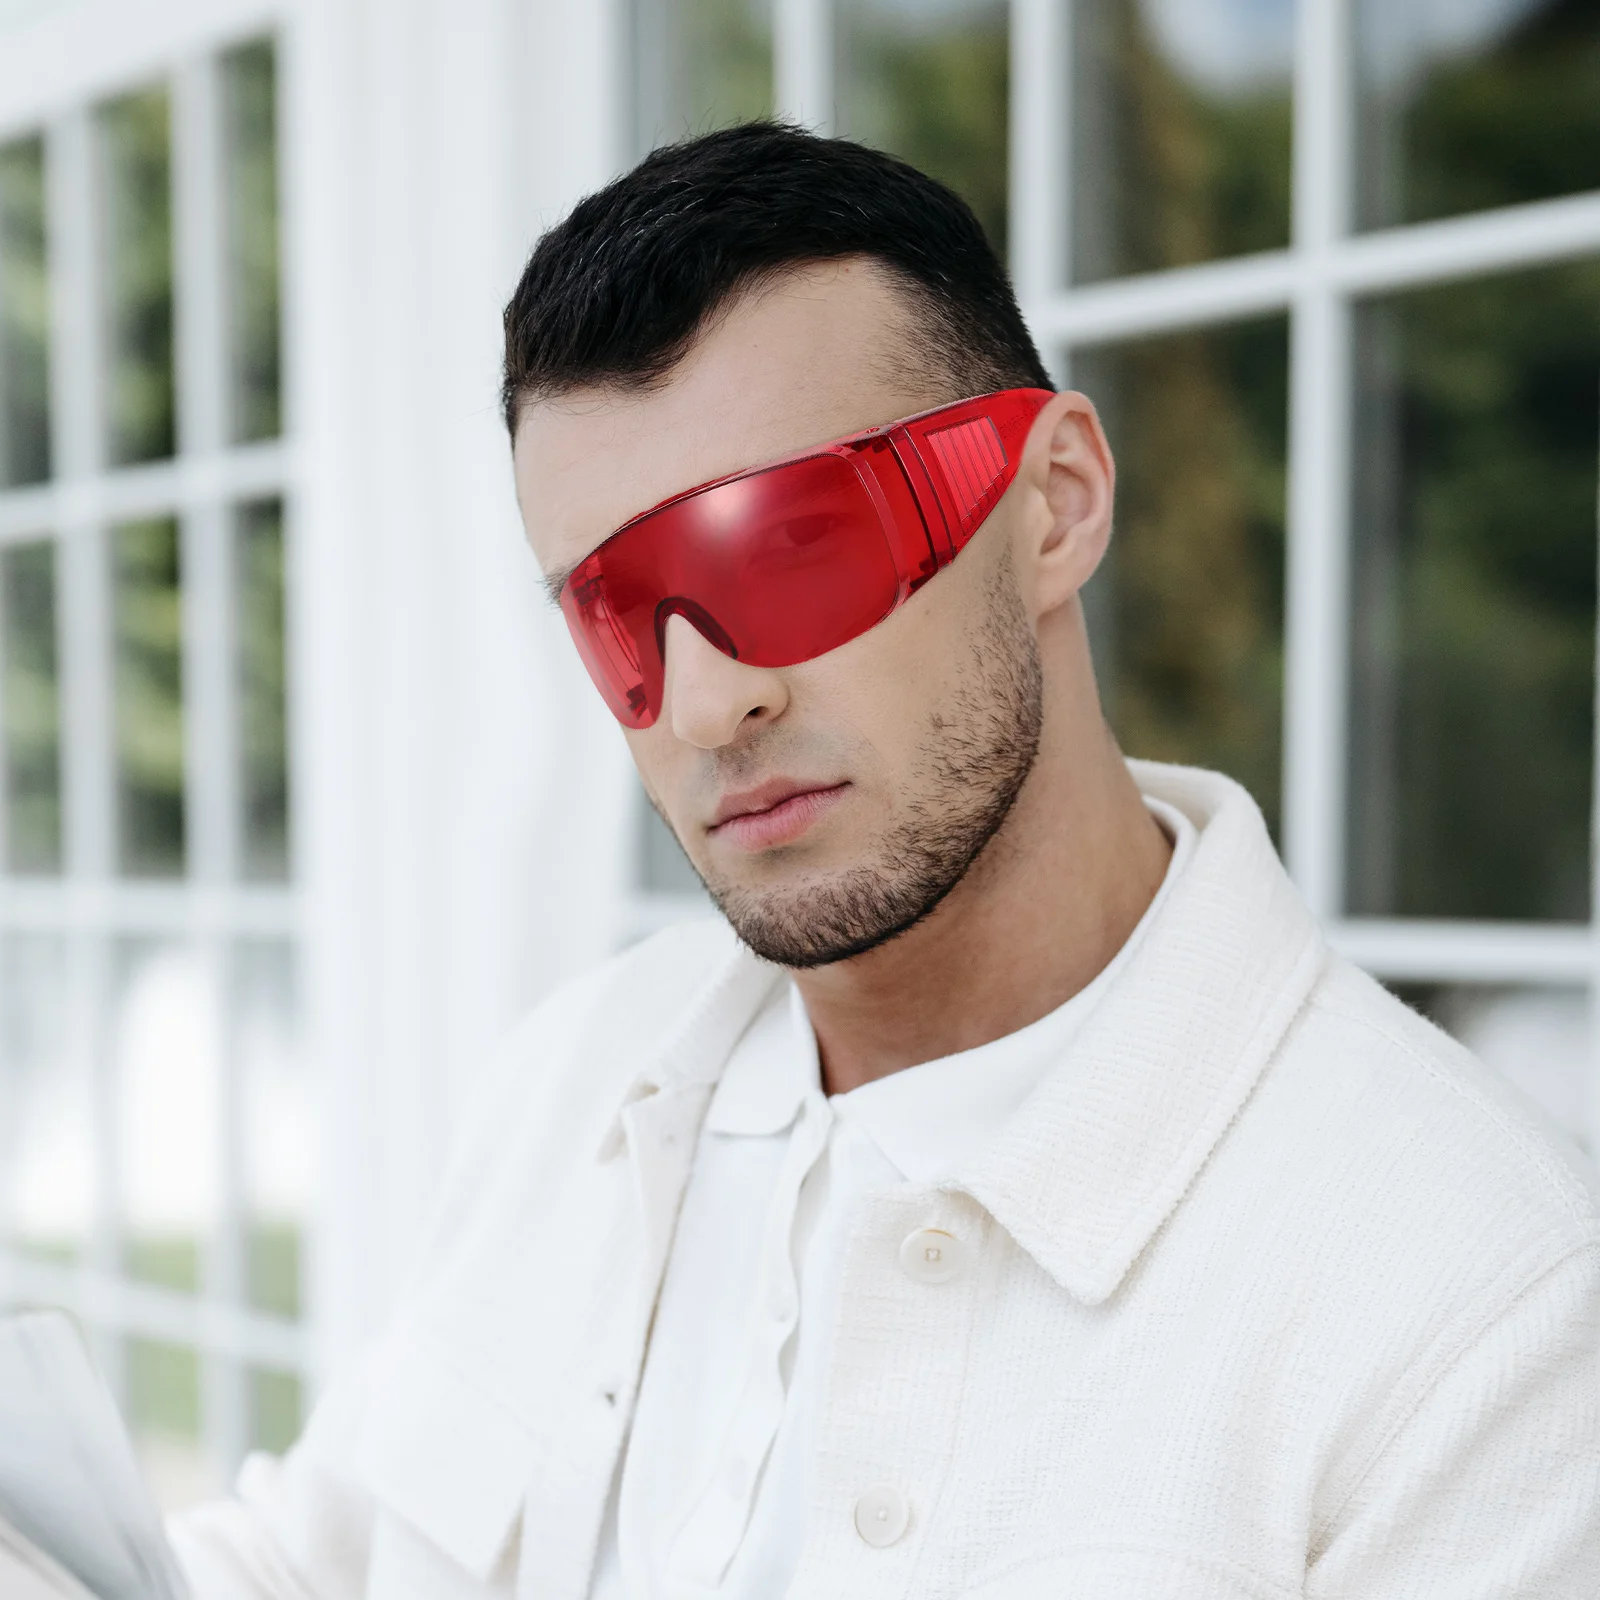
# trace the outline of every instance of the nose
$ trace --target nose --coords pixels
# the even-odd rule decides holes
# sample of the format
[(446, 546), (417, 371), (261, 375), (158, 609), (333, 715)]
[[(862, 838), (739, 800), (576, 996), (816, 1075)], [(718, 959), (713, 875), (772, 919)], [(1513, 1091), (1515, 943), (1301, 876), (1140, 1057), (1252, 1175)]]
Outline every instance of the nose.
[(736, 661), (718, 650), (682, 615), (669, 617), (665, 635), (663, 710), (676, 737), (705, 750), (730, 744), (750, 716), (769, 718), (779, 715), (787, 699), (779, 674)]

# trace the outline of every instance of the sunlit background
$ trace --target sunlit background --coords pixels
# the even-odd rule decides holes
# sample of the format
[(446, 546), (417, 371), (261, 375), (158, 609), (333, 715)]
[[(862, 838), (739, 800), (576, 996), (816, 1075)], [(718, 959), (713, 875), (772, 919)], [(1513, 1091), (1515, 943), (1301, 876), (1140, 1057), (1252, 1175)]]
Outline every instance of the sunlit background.
[(637, 793), (619, 739), (581, 678), (519, 541), (494, 399), (498, 310), (539, 227), (651, 145), (773, 111), (898, 152), (961, 191), (1005, 253), (1048, 361), (1101, 407), (1121, 468), (1115, 546), (1086, 597), (1110, 717), (1130, 753), (1220, 767), (1248, 784), (1336, 943), (1509, 1075), (1581, 1142), (1600, 1131), (1592, 1017), (1597, 525), (1600, 464), (1600, 6), (1581, 0), (477, 0), (0, 0), (0, 1302), (68, 1304), (87, 1326), (163, 1499), (174, 1505), (223, 1485), (246, 1448), (290, 1442), (326, 1372), (353, 1355), (392, 1299), (473, 1067), (510, 1018), (563, 977), (677, 915), (709, 914), (690, 871)]

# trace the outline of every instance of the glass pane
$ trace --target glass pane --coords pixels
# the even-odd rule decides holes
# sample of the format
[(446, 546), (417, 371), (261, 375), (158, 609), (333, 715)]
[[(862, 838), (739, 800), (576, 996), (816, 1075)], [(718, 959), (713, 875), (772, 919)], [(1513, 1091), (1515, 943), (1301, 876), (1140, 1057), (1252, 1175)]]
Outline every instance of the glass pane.
[(904, 0), (837, 0), (837, 106), (841, 133), (893, 153), (956, 190), (972, 206), (997, 249), (1004, 253), (1007, 240), (1009, 12), (1002, 0), (943, 0), (924, 6), (905, 5)]
[(1250, 789), (1277, 834), (1280, 795), (1288, 334), (1284, 318), (1073, 352), (1072, 381), (1099, 406), (1119, 466), (1115, 530), (1105, 563), (1083, 593), (1107, 713), (1127, 754), (1221, 769)]
[(1080, 283), (1286, 246), (1290, 233), (1292, 77), (1295, 0), (1218, 0), (1200, 7), (1187, 0), (1081, 0), (1072, 7), (1071, 256), (1073, 278)]
[(193, 1348), (131, 1337), (124, 1348), (125, 1409), (143, 1473), (160, 1507), (172, 1511), (209, 1497), (221, 1489), (207, 1456), (201, 1437), (201, 1373), (199, 1356)]
[(12, 1243), (29, 1252), (68, 1261), (81, 1256), (92, 1226), (96, 1202), (92, 1083), (87, 1056), (75, 1050), (68, 1023), (73, 1013), (66, 945), (53, 936), (10, 934), (0, 940), (0, 1187), (5, 1191), (4, 1222)]
[(745, 120), (770, 116), (773, 108), (772, 0), (637, 0), (634, 7), (635, 145), (641, 155), (656, 146)]
[(1590, 0), (1479, 0), (1459, 6), (1434, 0), (1359, 0), (1355, 9), (1358, 92), (1357, 220), (1366, 227), (1404, 223), (1600, 188), (1600, 9)]
[(227, 200), (230, 361), (230, 436), (238, 442), (274, 437), (281, 431), (281, 383), (275, 54), (272, 42), (263, 40), (236, 49), (221, 58), (221, 82), (224, 134), (224, 190)]
[(215, 1235), (220, 1199), (221, 1134), (218, 994), (211, 968), (196, 951), (176, 942), (128, 941), (118, 951), (108, 1045), (124, 1267), (133, 1278), (191, 1292), (200, 1288), (202, 1246)]
[(298, 1316), (301, 1305), (301, 1244), (310, 1209), (315, 1145), (309, 1094), (299, 1030), (293, 946), (281, 941), (252, 941), (239, 945), (235, 956), (233, 1044), (242, 1146), (241, 1199), (245, 1236), (247, 1295), (253, 1307), (289, 1316)]
[(0, 717), (3, 721), (6, 825), (6, 866), (12, 872), (57, 872), (61, 865), (61, 782), (56, 620), (56, 550), (51, 542), (12, 547), (0, 555), (0, 630), (3, 634), (3, 663), (0, 667)]
[(1581, 1144), (1587, 1144), (1589, 1086), (1592, 1058), (1592, 1023), (1589, 997), (1581, 988), (1441, 985), (1391, 985), (1403, 1000), (1429, 1017), (1520, 1088), (1542, 1111)]
[(1595, 631), (1597, 442), (1600, 438), (1600, 266), (1590, 263), (1438, 288), (1368, 304), (1357, 320), (1348, 901), (1354, 913), (1579, 920), (1588, 916)]
[(175, 449), (172, 241), (168, 95), (163, 87), (126, 96), (103, 107), (99, 114), (103, 277), (107, 343), (106, 360), (107, 455), (112, 464), (119, 465), (172, 456)]
[(300, 1434), (304, 1413), (303, 1387), (299, 1376), (288, 1372), (268, 1369), (251, 1369), (249, 1373), (250, 1447), (280, 1454), (288, 1450)]
[(284, 538), (281, 503), (273, 499), (240, 507), (236, 514), (237, 705), (241, 794), (240, 845), (242, 874), (254, 880), (282, 880), (289, 875), (289, 810), (285, 662)]
[(0, 488), (47, 480), (51, 472), (49, 410), (49, 310), (43, 144), (38, 137), (0, 146)]
[(112, 529), (115, 700), (120, 859), (123, 872), (134, 875), (177, 875), (183, 871), (185, 848), (184, 777), (184, 725), (182, 695), (181, 598), (178, 527), (172, 518), (153, 518)]

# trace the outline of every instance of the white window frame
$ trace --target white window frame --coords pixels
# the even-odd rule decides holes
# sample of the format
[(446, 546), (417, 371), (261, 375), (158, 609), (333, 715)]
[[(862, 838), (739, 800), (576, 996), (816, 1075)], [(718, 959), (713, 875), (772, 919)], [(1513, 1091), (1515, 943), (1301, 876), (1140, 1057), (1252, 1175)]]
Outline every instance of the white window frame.
[[(80, 112), (133, 85), (177, 75), (180, 117), (209, 114), (193, 67), (231, 44), (270, 33), (277, 40), (284, 441), (103, 475), (58, 461), (65, 482), (4, 498), (0, 538), (51, 525), (83, 526), (169, 504), (196, 521), (232, 496), (282, 491), (285, 500), (294, 886), (240, 889), (196, 871), (180, 885), (106, 884), (107, 860), (66, 894), (17, 884), (0, 890), (0, 924), (173, 930), (209, 941), (236, 930), (291, 933), (298, 942), (303, 1036), (316, 1104), (318, 1192), (307, 1251), (303, 1322), (291, 1327), (113, 1279), (100, 1265), (66, 1274), (32, 1263), (0, 1263), (0, 1293), (72, 1304), (93, 1320), (300, 1370), (315, 1388), (359, 1356), (404, 1282), (455, 1120), (489, 1047), (542, 992), (614, 950), (626, 919), (629, 765), (623, 739), (588, 687), (523, 541), (495, 399), (502, 307), (537, 232), (617, 170), (625, 153), (624, 0), (385, 0), (58, 0), (49, 15), (5, 36), (0, 55), (0, 140), (48, 126), (84, 143)], [(191, 798), (195, 865), (226, 854), (227, 778), (198, 748), (189, 754), (191, 779), (214, 786)], [(67, 762), (106, 764), (110, 728), (104, 663), (90, 666)], [(93, 404), (81, 321), (57, 332), (52, 372), (80, 416)], [(206, 178), (180, 161), (175, 173), (177, 270), (194, 274), (184, 251), (207, 224), (194, 195)], [(200, 284), (179, 333), (178, 362), (203, 363), (217, 329), (215, 291)], [(109, 598), (103, 576), (61, 589), (85, 597), (64, 654), (103, 639)], [(216, 657), (215, 613), (199, 602), (186, 608), (186, 651)], [(189, 702), (196, 742), (219, 709)], [(57, 446), (86, 432), (57, 418)]]
[[(1360, 298), (1508, 270), (1600, 256), (1600, 193), (1586, 193), (1417, 224), (1356, 233), (1351, 221), (1352, 69), (1350, 0), (1298, 0), (1294, 68), (1292, 238), (1288, 248), (1074, 287), (1069, 280), (1071, 6), (1060, 0), (1010, 0), (1010, 227), (1014, 278), (1025, 315), (1047, 359), (1060, 362), (1076, 346), (1217, 326), (1273, 312), (1288, 314), (1290, 341), (1283, 788), (1285, 856), (1293, 878), (1341, 951), (1383, 980), (1410, 982), (1576, 986), (1588, 990), (1592, 1017), (1600, 989), (1600, 947), (1590, 926), (1349, 916), (1344, 908), (1345, 778), (1348, 763), (1351, 341), (1353, 308)], [(775, 85), (778, 112), (826, 133), (834, 128), (833, 0), (774, 0)], [(1591, 1148), (1600, 1149), (1600, 1065), (1590, 1060), (1588, 1100)], [(1600, 853), (1593, 853), (1596, 903), (1600, 903)], [(1600, 1049), (1600, 1017), (1589, 1032)]]
[[(0, 879), (0, 931), (62, 938), (77, 1065), (95, 1085), (97, 1210), (81, 1262), (66, 1266), (0, 1248), (0, 1293), (6, 1300), (67, 1305), (82, 1318), (114, 1389), (123, 1382), (122, 1340), (138, 1337), (194, 1348), (200, 1357), (202, 1449), (216, 1468), (231, 1470), (249, 1443), (245, 1369), (261, 1366), (312, 1379), (311, 1346), (304, 1323), (245, 1305), (241, 1204), (227, 1152), (239, 1149), (237, 1087), (225, 1065), (220, 1086), (222, 1171), (215, 1231), (202, 1238), (200, 1291), (191, 1295), (131, 1279), (118, 1261), (112, 1124), (99, 1026), (111, 1003), (113, 943), (127, 936), (182, 941), (220, 995), (229, 979), (231, 945), (241, 937), (272, 936), (298, 950), (303, 920), (296, 886), (239, 882), (233, 508), (265, 498), (283, 504), (286, 553), (292, 550), (296, 490), (289, 405), (281, 439), (242, 445), (228, 443), (220, 84), (221, 56), (230, 46), (274, 33), (273, 19), (255, 8), (241, 18), (218, 17), (152, 56), (147, 38), (124, 52), (120, 70), (95, 70), (92, 62), (21, 93), (0, 74), (1, 141), (39, 131), (44, 136), (51, 310), (51, 480), (0, 493), (0, 548), (47, 539), (55, 544), (63, 818), (61, 875)], [(157, 81), (170, 93), (176, 454), (169, 460), (115, 467), (105, 460), (104, 358), (93, 122), (99, 105)], [(110, 536), (117, 523), (148, 516), (171, 516), (178, 522), (182, 589), (186, 868), (182, 878), (154, 881), (121, 876), (116, 863), (116, 781), (112, 711)], [(227, 1043), (217, 1038), (212, 1058), (227, 1064)]]

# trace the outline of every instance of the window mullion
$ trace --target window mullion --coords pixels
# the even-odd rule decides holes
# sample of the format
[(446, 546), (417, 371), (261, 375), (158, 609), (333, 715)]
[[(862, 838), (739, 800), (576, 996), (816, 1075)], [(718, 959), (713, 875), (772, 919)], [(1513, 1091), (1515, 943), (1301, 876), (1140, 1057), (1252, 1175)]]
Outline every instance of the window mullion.
[(832, 133), (835, 124), (834, 97), (835, 44), (833, 6), (836, 0), (773, 0), (774, 78), (775, 113), (823, 134)]
[(1009, 132), (1011, 269), (1017, 292), (1025, 311), (1065, 288), (1070, 196), (1065, 174), (1069, 170), (1070, 74), (1068, 67), (1070, 8), (1049, 0), (1011, 0), (1010, 37), (1011, 98)]
[[(1591, 798), (1590, 848), (1591, 885), (1590, 935), (1591, 965), (1589, 997), (1590, 1031), (1587, 1092), (1588, 1146), (1590, 1154), (1600, 1159), (1600, 627), (1596, 629), (1596, 698), (1593, 719), (1595, 750)], [(1597, 468), (1596, 497), (1596, 530), (1600, 537), (1600, 465)], [(1597, 462), (1600, 462), (1600, 438), (1596, 438)], [(1597, 560), (1600, 560), (1600, 540), (1597, 536)]]
[[(233, 723), (235, 674), (231, 523), (220, 474), (201, 474), (202, 495), (184, 504), (181, 521), (183, 679), (188, 878), (193, 885), (220, 886), (234, 879), (237, 857), (237, 766)], [(174, 267), (180, 454), (190, 462), (216, 460), (227, 446), (227, 333), (220, 90), (217, 63), (207, 55), (180, 66), (173, 80)], [(228, 939), (215, 933), (200, 939), (195, 955), (205, 968), (205, 986), (215, 997), (209, 1053), (218, 1073), (219, 1169), (215, 1175), (216, 1211), (204, 1242), (202, 1288), (205, 1298), (235, 1307), (242, 1299), (235, 1083), (228, 1016), (230, 953)], [(231, 1475), (248, 1444), (243, 1370), (233, 1354), (201, 1342), (202, 1427), (207, 1453), (218, 1472)]]
[[(173, 152), (175, 233), (175, 297), (180, 449), (188, 460), (215, 458), (225, 443), (225, 326), (220, 131), (217, 73), (213, 61), (204, 57), (181, 68), (174, 80)], [(228, 515), (216, 495), (223, 486), (202, 480), (209, 493), (183, 507), (181, 567), (182, 578), (187, 842), (190, 878), (206, 884), (225, 882), (234, 875), (235, 762), (232, 758), (231, 711), (232, 666)]]
[(1348, 228), (1349, 86), (1346, 7), (1342, 0), (1300, 0), (1295, 69), (1293, 236), (1295, 287), (1292, 307), (1284, 722), (1284, 833), (1288, 865), (1314, 911), (1337, 916), (1342, 904), (1347, 697), (1348, 477), (1350, 382), (1350, 312), (1330, 270), (1331, 255)]

